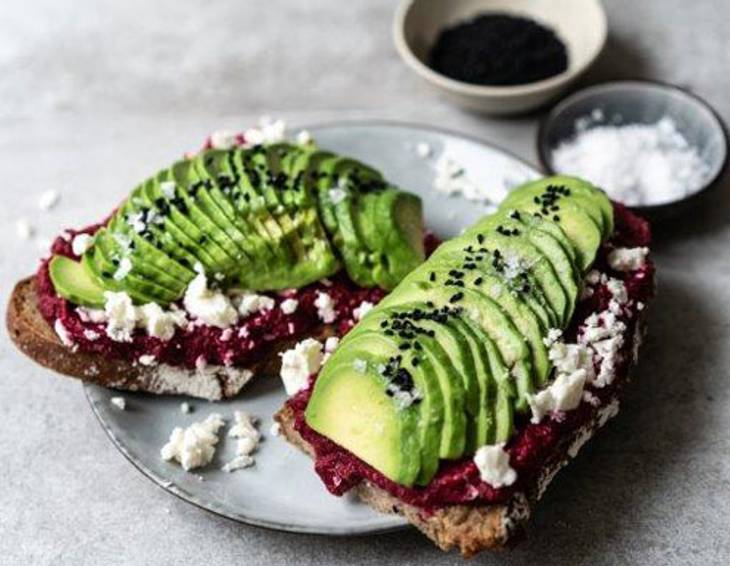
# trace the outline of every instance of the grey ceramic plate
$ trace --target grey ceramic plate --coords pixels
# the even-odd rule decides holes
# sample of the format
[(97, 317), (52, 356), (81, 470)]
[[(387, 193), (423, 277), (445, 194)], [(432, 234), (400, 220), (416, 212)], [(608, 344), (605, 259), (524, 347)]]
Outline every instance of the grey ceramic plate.
[[(100, 423), (114, 444), (143, 474), (171, 493), (197, 506), (240, 522), (287, 531), (339, 535), (377, 533), (402, 527), (404, 523), (397, 517), (379, 514), (347, 497), (339, 498), (329, 495), (314, 472), (311, 461), (281, 439), (270, 435), (271, 416), (284, 402), (285, 396), (279, 380), (274, 375), (272, 379), (258, 378), (238, 399), (214, 404), (196, 400), (188, 400), (194, 408), (194, 413), (181, 414), (180, 403), (185, 399), (125, 393), (127, 411), (121, 411), (110, 405), (110, 398), (120, 393), (90, 385), (85, 386), (87, 398)], [(448, 197), (432, 189), (435, 159), (444, 151), (456, 158), (473, 180), (483, 183), (498, 199), (506, 188), (539, 175), (535, 169), (497, 148), (459, 135), (402, 124), (352, 122), (308, 128), (322, 147), (358, 158), (379, 168), (395, 183), (419, 194), (423, 198), (427, 226), (441, 237), (453, 236), (485, 213), (487, 206), (454, 196)], [(222, 464), (232, 458), (234, 446), (223, 437), (213, 464), (195, 473), (186, 473), (178, 465), (161, 461), (159, 453), (174, 426), (186, 426), (217, 411), (230, 421), (235, 409), (243, 409), (259, 417), (265, 438), (257, 454), (255, 467), (228, 474), (220, 470)], [(430, 159), (416, 156), (417, 143), (428, 143), (434, 151)]]

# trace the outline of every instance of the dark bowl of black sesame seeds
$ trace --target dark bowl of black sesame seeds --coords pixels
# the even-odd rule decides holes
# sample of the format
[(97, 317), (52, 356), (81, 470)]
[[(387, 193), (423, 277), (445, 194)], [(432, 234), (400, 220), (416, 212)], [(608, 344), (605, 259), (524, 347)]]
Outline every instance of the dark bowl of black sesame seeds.
[(558, 96), (592, 65), (604, 47), (607, 34), (606, 16), (600, 0), (402, 0), (395, 17), (393, 31), (396, 48), (407, 65), (444, 97), (467, 110), (496, 115), (505, 115), (523, 113), (541, 107)]

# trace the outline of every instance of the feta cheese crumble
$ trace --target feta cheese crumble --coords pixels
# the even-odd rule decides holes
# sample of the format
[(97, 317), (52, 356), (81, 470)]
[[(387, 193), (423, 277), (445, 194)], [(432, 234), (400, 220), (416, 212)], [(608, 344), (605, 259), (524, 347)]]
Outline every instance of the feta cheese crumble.
[(208, 287), (207, 278), (203, 270), (199, 268), (198, 275), (190, 282), (183, 299), (183, 304), (192, 317), (207, 325), (224, 329), (236, 323), (238, 319), (238, 313), (227, 296), (221, 292)]
[(68, 348), (73, 348), (76, 346), (70, 334), (64, 325), (61, 319), (56, 319), (54, 323), (54, 330), (64, 346)]
[(226, 150), (231, 149), (237, 145), (238, 139), (238, 135), (236, 132), (229, 130), (216, 130), (210, 136), (210, 144), (212, 148)]
[(427, 159), (431, 156), (433, 152), (431, 146), (427, 143), (421, 142), (416, 145), (416, 152), (417, 156), (423, 159)]
[(610, 267), (617, 271), (628, 272), (637, 270), (641, 268), (645, 265), (647, 256), (650, 250), (646, 247), (638, 247), (634, 248), (617, 248), (611, 251), (608, 255), (608, 262)]
[(94, 239), (92, 235), (84, 233), (74, 236), (71, 244), (72, 246), (72, 251), (75, 256), (81, 256), (93, 245)]
[(184, 311), (180, 310), (173, 310), (165, 311), (157, 303), (147, 303), (138, 308), (138, 324), (144, 327), (147, 332), (150, 336), (158, 338), (164, 341), (168, 341), (174, 336), (177, 327), (185, 327), (187, 320)]
[(302, 145), (306, 145), (312, 143), (313, 139), (311, 133), (306, 130), (302, 130), (296, 135), (296, 140), (297, 144)]
[(184, 470), (188, 471), (208, 465), (213, 459), (219, 439), (218, 432), (225, 424), (220, 414), (215, 413), (210, 415), (203, 421), (194, 423), (186, 428), (176, 427), (172, 432), (168, 441), (161, 450), (161, 458), (166, 461), (177, 461)]
[(252, 455), (256, 450), (261, 439), (261, 433), (256, 429), (257, 419), (244, 411), (237, 411), (234, 413), (235, 423), (228, 432), (228, 436), (237, 439), (235, 457), (223, 466), (222, 470), (226, 472), (232, 472), (240, 469), (249, 467), (255, 463), (255, 461)]
[(452, 157), (445, 153), (441, 153), (435, 164), (435, 171), (436, 173), (433, 186), (436, 191), (449, 195), (461, 195), (468, 200), (485, 203), (491, 202), (490, 196), (487, 190), (468, 176), (464, 167)]
[(246, 146), (275, 143), (286, 140), (286, 122), (280, 119), (274, 120), (264, 115), (259, 121), (259, 127), (245, 130), (244, 134), (244, 138)]
[(280, 303), (280, 308), (283, 313), (287, 315), (293, 314), (298, 308), (299, 303), (297, 299), (288, 298)]
[(323, 348), (320, 342), (312, 338), (308, 338), (295, 345), (295, 347), (280, 354), (282, 361), (280, 372), (280, 376), (284, 385), (287, 395), (292, 396), (307, 387), (310, 376), (316, 374), (319, 370), (323, 362)]
[(245, 293), (236, 299), (238, 306), (238, 311), (241, 316), (245, 317), (260, 312), (273, 309), (275, 305), (275, 300), (272, 298), (267, 296), (250, 293)]
[(187, 402), (182, 402), (180, 406), (180, 412), (184, 414), (188, 414), (192, 412), (193, 410), (192, 406)]
[(56, 206), (60, 200), (61, 196), (59, 192), (52, 189), (48, 190), (41, 194), (38, 203), (40, 209), (46, 211), (50, 210)]
[(368, 301), (363, 301), (358, 307), (353, 310), (353, 316), (354, 320), (359, 321), (376, 305)]
[(137, 320), (137, 311), (133, 304), (130, 296), (123, 292), (118, 292), (104, 291), (105, 303), (105, 310), (107, 321), (106, 333), (112, 340), (120, 342), (128, 342), (132, 341), (132, 334), (136, 326)]
[(124, 397), (119, 396), (115, 396), (110, 399), (110, 403), (119, 410), (123, 411), (126, 410), (126, 401)]
[(579, 369), (569, 373), (560, 373), (550, 386), (534, 395), (529, 397), (528, 401), (532, 412), (531, 422), (538, 424), (544, 416), (552, 412), (568, 411), (577, 408), (581, 402), (587, 374), (585, 370)]
[(113, 275), (114, 280), (118, 281), (122, 281), (128, 276), (131, 271), (133, 267), (132, 260), (128, 257), (124, 257), (119, 260), (119, 264), (116, 270)]
[(131, 298), (127, 293), (106, 291), (104, 295), (105, 299), (105, 306), (104, 311), (78, 308), (77, 311), (82, 321), (101, 322), (107, 322), (106, 333), (108, 337), (115, 341), (122, 342), (131, 342), (134, 329), (142, 326), (150, 336), (166, 341), (172, 338), (177, 327), (186, 327), (187, 321), (185, 313), (180, 310), (173, 310), (165, 311), (155, 303), (148, 303), (139, 307), (134, 306)]
[(141, 365), (149, 367), (155, 365), (157, 361), (157, 359), (154, 355), (148, 354), (144, 354), (140, 356), (139, 355), (138, 361)]
[(16, 221), (15, 225), (17, 234), (19, 238), (25, 240), (29, 240), (34, 235), (35, 231), (34, 227), (30, 223), (27, 219), (21, 218)]
[(313, 305), (317, 308), (317, 313), (322, 322), (329, 324), (335, 321), (336, 317), (335, 304), (333, 299), (328, 293), (318, 292)]
[(277, 437), (281, 435), (281, 426), (279, 422), (273, 422), (271, 426), (269, 431), (272, 436)]
[(517, 472), (510, 466), (509, 455), (504, 449), (504, 444), (481, 446), (474, 455), (473, 460), (479, 471), (481, 480), (496, 488), (512, 485), (517, 480)]

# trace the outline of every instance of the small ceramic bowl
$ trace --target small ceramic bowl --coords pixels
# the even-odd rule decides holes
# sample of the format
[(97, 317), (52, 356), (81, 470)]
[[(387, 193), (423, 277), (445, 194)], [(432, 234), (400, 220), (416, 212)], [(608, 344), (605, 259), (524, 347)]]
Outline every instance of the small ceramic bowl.
[(650, 81), (616, 81), (587, 88), (571, 95), (556, 105), (542, 122), (538, 134), (538, 154), (544, 169), (552, 174), (569, 172), (556, 170), (553, 159), (553, 152), (562, 143), (572, 138), (579, 127), (586, 128), (607, 123), (618, 124), (653, 124), (665, 117), (672, 118), (678, 130), (692, 146), (696, 147), (708, 167), (705, 180), (700, 188), (687, 197), (669, 202), (631, 207), (653, 220), (668, 219), (689, 208), (699, 200), (723, 173), (727, 161), (728, 143), (724, 124), (715, 111), (702, 99), (678, 87)]
[[(504, 115), (522, 113), (538, 108), (557, 96), (587, 70), (603, 49), (607, 34), (607, 20), (600, 0), (403, 0), (397, 9), (393, 31), (396, 48), (406, 64), (436, 90), (456, 104), (469, 110), (496, 115)], [(429, 52), (441, 31), (461, 21), (470, 19), (483, 12), (508, 13), (528, 17), (553, 29), (566, 44), (569, 58), (569, 67), (565, 72), (547, 79), (519, 86), (481, 86), (451, 79), (431, 69), (427, 64)]]

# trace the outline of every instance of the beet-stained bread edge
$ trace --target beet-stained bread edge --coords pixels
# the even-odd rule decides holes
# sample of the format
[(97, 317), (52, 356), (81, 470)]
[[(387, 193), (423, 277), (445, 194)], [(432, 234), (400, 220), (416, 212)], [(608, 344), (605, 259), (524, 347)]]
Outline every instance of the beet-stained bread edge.
[[(164, 364), (145, 366), (137, 360), (127, 360), (79, 350), (65, 345), (43, 317), (39, 309), (35, 277), (29, 277), (16, 284), (9, 301), (6, 322), (10, 338), (22, 352), (41, 365), (54, 371), (95, 384), (121, 390), (146, 392), (156, 394), (181, 394), (211, 400), (219, 400), (237, 395), (250, 379), (257, 374), (277, 375), (279, 362), (277, 353), (291, 346), (291, 341), (283, 340), (259, 356), (257, 362), (246, 368), (229, 367), (214, 365), (193, 369), (171, 366)], [(323, 325), (314, 335), (322, 337), (330, 334), (331, 329)]]
[[(576, 457), (581, 447), (586, 444), (601, 427), (618, 414), (620, 397), (616, 396), (597, 411), (593, 418), (578, 429), (563, 438), (529, 486), (523, 491), (514, 494), (507, 503), (492, 505), (449, 505), (431, 512), (425, 512), (417, 507), (405, 503), (374, 484), (364, 481), (352, 489), (352, 493), (375, 510), (380, 512), (400, 515), (422, 532), (444, 551), (458, 549), (466, 559), (484, 550), (497, 550), (506, 548), (523, 534), (523, 528), (550, 483), (560, 470)], [(314, 456), (313, 449), (295, 429), (295, 413), (289, 405), (285, 405), (274, 417), (281, 426), (281, 433), (292, 444), (310, 456)], [(637, 362), (639, 349), (643, 341), (646, 330), (646, 311), (637, 320), (632, 340), (632, 367)]]

